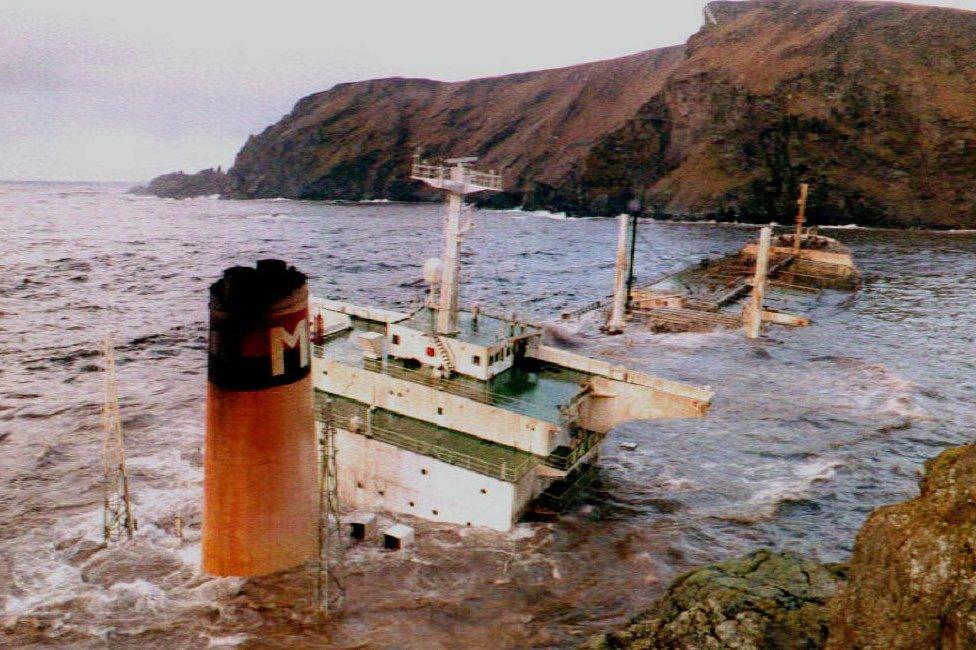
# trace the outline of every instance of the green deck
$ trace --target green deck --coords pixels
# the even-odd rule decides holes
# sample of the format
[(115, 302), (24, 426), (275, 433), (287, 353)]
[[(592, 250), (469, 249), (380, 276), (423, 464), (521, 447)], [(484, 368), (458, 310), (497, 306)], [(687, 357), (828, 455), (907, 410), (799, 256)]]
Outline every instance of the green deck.
[[(356, 331), (385, 331), (366, 321), (354, 320), (354, 330), (333, 336), (315, 350), (316, 355), (337, 360), (349, 366), (367, 369), (428, 386), (517, 413), (555, 424), (561, 424), (560, 407), (569, 403), (589, 376), (583, 373), (536, 362), (531, 359), (520, 359), (515, 366), (487, 382), (460, 375), (445, 379), (434, 378), (426, 369), (415, 370), (392, 358), (383, 362), (365, 359), (359, 346), (352, 337)], [(480, 316), (482, 322), (491, 317)], [(492, 319), (497, 324), (503, 322)]]
[(495, 478), (511, 482), (515, 481), (544, 460), (532, 454), (429, 423), (377, 408), (371, 412), (369, 432), (365, 430), (368, 405), (344, 397), (316, 391), (316, 416), (321, 422), (325, 416), (323, 408), (325, 397), (331, 398), (331, 411), (335, 425), (343, 429), (350, 430), (350, 420), (354, 415), (359, 417), (363, 427), (362, 434), (387, 443)]

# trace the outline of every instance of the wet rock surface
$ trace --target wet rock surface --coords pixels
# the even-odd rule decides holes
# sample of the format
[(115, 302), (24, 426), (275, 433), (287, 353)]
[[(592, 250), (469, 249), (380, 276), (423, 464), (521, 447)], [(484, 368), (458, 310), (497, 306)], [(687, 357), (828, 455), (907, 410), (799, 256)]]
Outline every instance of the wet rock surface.
[(750, 649), (775, 648), (822, 648), (827, 638), (827, 602), (836, 592), (842, 576), (840, 568), (820, 564), (790, 553), (777, 553), (761, 550), (745, 556), (695, 570), (675, 580), (654, 607), (635, 619), (624, 630), (592, 638), (584, 647), (594, 650), (617, 649), (667, 649), (698, 650), (730, 648)]
[(657, 603), (622, 630), (592, 638), (584, 647), (594, 650), (621, 649), (820, 649), (834, 650), (869, 649), (913, 650), (922, 648), (971, 649), (976, 645), (976, 444), (950, 449), (928, 462), (918, 499), (876, 509), (859, 532), (849, 567), (831, 564), (820, 564), (789, 553), (777, 554), (765, 550), (693, 571), (675, 580)]
[(965, 446), (946, 451), (926, 464), (927, 473), (921, 484), (921, 494), (917, 499), (875, 510), (858, 535), (850, 568), (850, 582), (831, 605), (830, 640), (827, 646), (830, 650), (881, 648), (891, 649), (934, 648), (957, 650), (976, 648), (976, 446)]

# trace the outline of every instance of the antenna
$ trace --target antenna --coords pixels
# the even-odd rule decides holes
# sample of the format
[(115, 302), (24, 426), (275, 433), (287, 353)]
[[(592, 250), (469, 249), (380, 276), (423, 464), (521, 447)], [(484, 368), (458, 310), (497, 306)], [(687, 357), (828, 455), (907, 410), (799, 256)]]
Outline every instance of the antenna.
[(125, 463), (124, 442), (118, 399), (118, 384), (117, 380), (113, 336), (109, 332), (102, 343), (105, 362), (105, 400), (102, 413), (103, 435), (102, 453), (104, 478), (103, 519), (103, 534), (105, 542), (120, 540), (124, 529), (127, 539), (131, 540), (138, 524), (132, 515), (127, 472)]
[(417, 158), (411, 167), (411, 178), (448, 192), (447, 210), (444, 228), (444, 246), (443, 265), (436, 328), (437, 334), (454, 334), (458, 332), (460, 265), (460, 247), (463, 236), (471, 227), (470, 221), (462, 228), (461, 217), (464, 195), (484, 191), (502, 191), (502, 176), (494, 170), (481, 172), (470, 169), (468, 165), (476, 161), (474, 157), (446, 159), (444, 166), (429, 164)]
[(316, 581), (316, 606), (320, 614), (327, 616), (332, 612), (342, 608), (345, 597), (344, 554), (338, 495), (336, 455), (336, 431), (332, 400), (326, 397), (321, 404), (321, 427), (318, 439), (319, 453), (319, 502), (318, 535), (319, 548)]
[(805, 183), (800, 183), (800, 195), (797, 202), (798, 206), (798, 210), (796, 218), (796, 223), (793, 246), (794, 255), (798, 255), (800, 251), (803, 227), (805, 220), (805, 214), (809, 189), (809, 185)]
[(635, 279), (635, 260), (638, 218), (635, 214), (630, 216), (631, 221), (630, 242), (628, 274), (626, 285), (626, 295), (625, 310), (630, 309), (632, 301), (633, 287)]

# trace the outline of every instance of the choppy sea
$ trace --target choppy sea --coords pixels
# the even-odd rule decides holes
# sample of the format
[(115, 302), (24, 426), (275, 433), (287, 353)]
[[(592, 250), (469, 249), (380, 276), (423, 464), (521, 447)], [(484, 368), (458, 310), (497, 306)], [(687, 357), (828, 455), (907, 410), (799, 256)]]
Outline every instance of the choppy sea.
[[(398, 554), (364, 546), (349, 549), (348, 602), (342, 614), (324, 623), (308, 615), (313, 573), (307, 568), (260, 580), (213, 579), (198, 572), (206, 341), (206, 288), (226, 266), (279, 256), (308, 273), (314, 294), (402, 309), (420, 297), (422, 260), (439, 253), (441, 206), (198, 199), (179, 201), (127, 195), (122, 185), (0, 182), (0, 644), (22, 646), (178, 648), (207, 646), (381, 648), (568, 647), (637, 613), (662, 592), (671, 578), (693, 566), (764, 547), (801, 551), (825, 561), (844, 561), (870, 509), (914, 496), (922, 463), (948, 446), (972, 441), (976, 430), (976, 234), (843, 229), (833, 234), (853, 248), (865, 282), (855, 295), (827, 292), (807, 301), (813, 327), (797, 330), (771, 328), (760, 341), (747, 341), (738, 333), (600, 336), (595, 321), (563, 325), (562, 339), (579, 350), (669, 378), (713, 387), (717, 394), (711, 413), (701, 420), (631, 423), (613, 432), (604, 446), (598, 485), (579, 508), (556, 523), (523, 523), (507, 534), (419, 522), (415, 548)], [(465, 243), (463, 299), (545, 320), (607, 294), (612, 281), (615, 223), (604, 219), (563, 219), (544, 213), (482, 211)], [(128, 463), (139, 531), (133, 543), (101, 549), (100, 407), (104, 398), (99, 343), (107, 330), (115, 333)], [(641, 224), (637, 265), (643, 280), (740, 248), (756, 231), (746, 226), (649, 222)], [(175, 537), (173, 518), (187, 521), (184, 539)]]

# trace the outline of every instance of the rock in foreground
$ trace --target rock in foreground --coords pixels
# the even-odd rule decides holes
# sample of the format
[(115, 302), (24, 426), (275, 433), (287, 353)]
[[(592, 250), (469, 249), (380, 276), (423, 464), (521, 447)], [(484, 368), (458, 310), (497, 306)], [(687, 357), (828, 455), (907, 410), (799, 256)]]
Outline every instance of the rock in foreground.
[(231, 189), (230, 183), (227, 175), (219, 167), (215, 169), (211, 168), (202, 170), (194, 174), (187, 174), (179, 172), (162, 175), (155, 178), (145, 186), (138, 186), (131, 189), (129, 193), (180, 199), (200, 196), (227, 195)]
[(926, 464), (927, 473), (921, 484), (921, 494), (917, 499), (875, 510), (858, 535), (851, 563), (849, 584), (831, 605), (831, 631), (828, 649), (838, 650), (883, 648), (893, 650), (924, 648), (959, 650), (976, 648), (976, 445), (949, 449)]
[(746, 556), (698, 569), (677, 579), (653, 608), (636, 618), (622, 631), (594, 637), (585, 647), (595, 650), (623, 649), (634, 650), (714, 650), (733, 648), (744, 650), (773, 648), (814, 649), (823, 647), (828, 635), (826, 603), (837, 591), (841, 577), (840, 572), (790, 553), (782, 554), (761, 550)]

